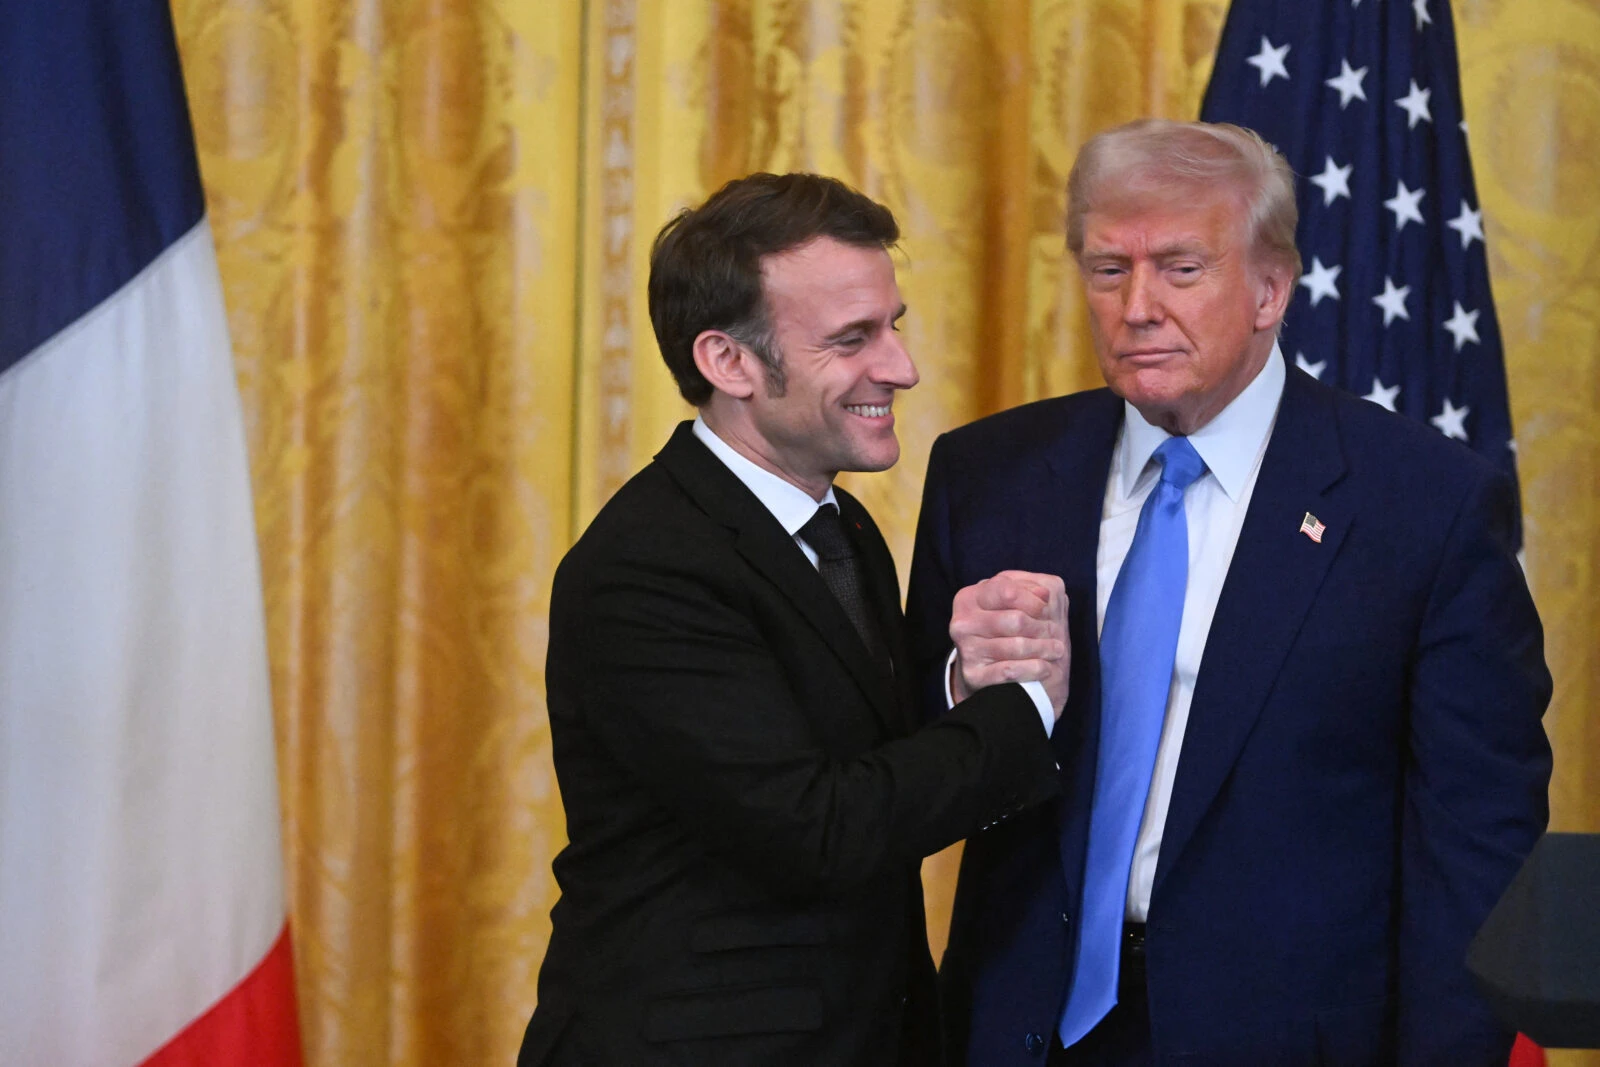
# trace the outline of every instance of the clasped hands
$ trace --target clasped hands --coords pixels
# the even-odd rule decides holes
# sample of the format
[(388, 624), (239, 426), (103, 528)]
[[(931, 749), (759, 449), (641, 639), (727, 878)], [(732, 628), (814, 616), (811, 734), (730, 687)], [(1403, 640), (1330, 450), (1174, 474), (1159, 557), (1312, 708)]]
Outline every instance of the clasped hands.
[(1070, 643), (1067, 619), (1068, 600), (1062, 580), (1058, 576), (1009, 570), (960, 590), (954, 598), (949, 632), (957, 654), (951, 668), (951, 691), (958, 703), (985, 686), (1013, 682), (1041, 682), (1058, 718), (1067, 699), (1070, 668)]

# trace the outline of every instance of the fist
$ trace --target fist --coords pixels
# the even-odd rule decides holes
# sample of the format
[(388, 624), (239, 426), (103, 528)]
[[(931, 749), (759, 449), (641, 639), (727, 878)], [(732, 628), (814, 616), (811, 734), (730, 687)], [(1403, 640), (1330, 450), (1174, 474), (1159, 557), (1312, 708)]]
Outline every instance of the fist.
[(1009, 682), (1041, 681), (1058, 718), (1067, 698), (1070, 663), (1070, 645), (1067, 620), (1068, 599), (1059, 576), (1010, 570), (960, 590), (954, 598), (949, 633), (957, 653), (952, 673), (952, 692), (958, 701), (987, 686)]

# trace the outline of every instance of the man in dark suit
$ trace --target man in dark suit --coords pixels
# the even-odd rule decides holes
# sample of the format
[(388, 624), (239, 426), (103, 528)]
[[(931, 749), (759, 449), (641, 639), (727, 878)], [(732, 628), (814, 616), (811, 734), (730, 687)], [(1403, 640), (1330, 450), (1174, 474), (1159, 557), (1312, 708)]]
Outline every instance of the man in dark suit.
[(930, 701), (944, 702), (950, 595), (975, 577), (1008, 567), (1061, 575), (1070, 601), (1071, 697), (1054, 735), (1063, 795), (967, 841), (941, 980), (950, 1060), (969, 1064), (1504, 1065), (1511, 1040), (1473, 991), (1462, 961), (1468, 941), (1546, 825), (1550, 752), (1539, 720), (1550, 694), (1539, 622), (1512, 548), (1516, 500), (1510, 481), (1458, 443), (1286, 366), (1275, 335), (1299, 273), (1292, 175), (1275, 151), (1241, 128), (1146, 120), (1102, 134), (1084, 146), (1069, 183), (1068, 244), (1082, 275), (1097, 356), (1109, 387), (1013, 409), (942, 437), (931, 453), (907, 607)]
[(895, 326), (904, 312), (888, 251), (899, 235), (890, 211), (835, 181), (812, 175), (756, 175), (731, 184), (663, 229), (652, 252), (650, 316), (667, 365), (698, 414), (603, 509), (559, 567), (553, 588), (547, 682), (554, 756), (571, 842), (553, 864), (562, 891), (519, 1064), (924, 1065), (938, 1059), (934, 972), (926, 941), (918, 864), (925, 855), (1054, 796), (1058, 782), (1048, 736), (1066, 696), (1065, 608), (1055, 579), (1005, 574), (964, 592), (956, 609), (972, 696), (934, 725), (914, 730), (912, 678), (893, 560), (868, 513), (832, 482), (838, 470), (884, 470), (898, 459), (892, 401), (918, 379)]

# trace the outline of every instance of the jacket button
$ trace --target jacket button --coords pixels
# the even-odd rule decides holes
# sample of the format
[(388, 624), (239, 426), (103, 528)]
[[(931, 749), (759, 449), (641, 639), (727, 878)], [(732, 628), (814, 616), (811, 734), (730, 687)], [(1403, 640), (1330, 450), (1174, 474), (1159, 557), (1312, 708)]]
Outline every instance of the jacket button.
[(1024, 1045), (1028, 1052), (1035, 1054), (1044, 1051), (1046, 1044), (1044, 1037), (1040, 1034), (1036, 1033), (1030, 1033), (1025, 1036)]
[(1070, 913), (1063, 911), (1060, 916), (1061, 920), (1064, 925), (1070, 925), (1071, 921), (1071, 917)]

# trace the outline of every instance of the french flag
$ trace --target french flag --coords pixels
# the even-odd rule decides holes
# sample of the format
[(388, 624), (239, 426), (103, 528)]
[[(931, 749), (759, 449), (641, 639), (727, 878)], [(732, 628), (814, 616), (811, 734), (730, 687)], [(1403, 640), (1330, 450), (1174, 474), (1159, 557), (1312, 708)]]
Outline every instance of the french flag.
[(0, 1063), (8, 1067), (287, 1066), (301, 1063), (286, 917), (261, 586), (240, 403), (167, 0), (3, 0), (0, 4)]

